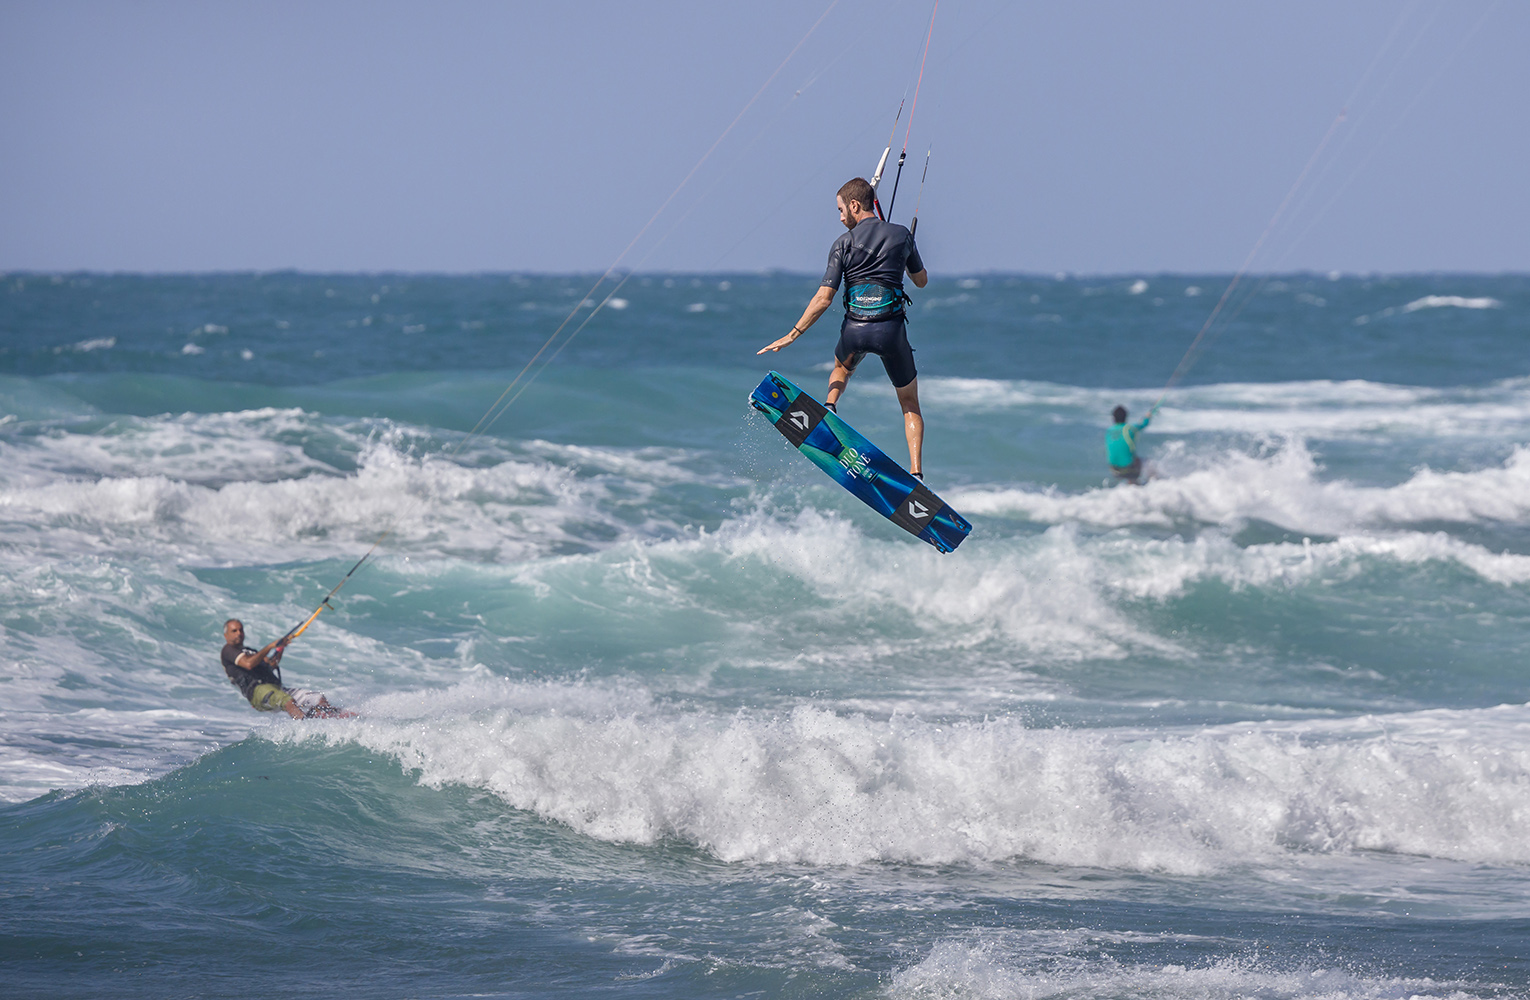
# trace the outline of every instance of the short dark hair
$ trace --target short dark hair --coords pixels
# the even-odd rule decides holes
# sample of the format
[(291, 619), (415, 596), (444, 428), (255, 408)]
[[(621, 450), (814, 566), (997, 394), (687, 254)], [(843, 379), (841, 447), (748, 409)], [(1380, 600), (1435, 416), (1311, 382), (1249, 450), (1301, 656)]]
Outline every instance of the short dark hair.
[(838, 197), (844, 200), (847, 206), (852, 200), (860, 204), (863, 211), (869, 211), (874, 208), (875, 192), (870, 183), (863, 178), (856, 177), (843, 184), (837, 193)]
[(1112, 418), (1115, 423), (1126, 423), (1128, 412), (1124, 406), (1116, 406), (1112, 413)]
[(237, 623), (243, 626), (242, 620), (235, 618), (231, 618), (226, 620), (223, 627), (225, 631), (230, 624)]

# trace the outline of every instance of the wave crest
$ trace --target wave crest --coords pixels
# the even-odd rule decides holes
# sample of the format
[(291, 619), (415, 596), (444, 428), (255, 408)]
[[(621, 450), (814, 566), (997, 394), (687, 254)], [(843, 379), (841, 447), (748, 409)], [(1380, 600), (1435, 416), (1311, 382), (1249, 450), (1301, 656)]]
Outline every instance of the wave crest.
[(514, 808), (525, 809), (601, 840), (649, 844), (668, 837), (694, 844), (723, 860), (837, 865), (881, 861), (934, 864), (1021, 858), (1063, 865), (1198, 874), (1295, 850), (1326, 853), (1374, 850), (1494, 863), (1530, 862), (1522, 831), (1530, 815), (1530, 712), (1520, 707), (1470, 713), (1391, 717), (1367, 735), (1341, 739), (1317, 730), (1242, 726), (1164, 736), (1030, 728), (1010, 719), (940, 724), (901, 715), (882, 721), (805, 706), (780, 715), (665, 712), (641, 697), (578, 686), (506, 684), (461, 686), (426, 703), (394, 696), (371, 709), (404, 711), (415, 718), (379, 718), (328, 728), (322, 737), (287, 726), (272, 738), (348, 740), (393, 756), (429, 786), (456, 784), (492, 792)]

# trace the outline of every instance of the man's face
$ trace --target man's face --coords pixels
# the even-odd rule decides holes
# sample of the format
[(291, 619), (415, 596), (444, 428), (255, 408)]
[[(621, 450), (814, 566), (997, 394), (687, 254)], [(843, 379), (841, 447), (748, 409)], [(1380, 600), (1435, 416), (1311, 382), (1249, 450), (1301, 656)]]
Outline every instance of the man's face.
[(223, 633), (226, 642), (234, 644), (243, 644), (244, 630), (241, 622), (235, 621), (231, 621), (225, 627)]
[(836, 201), (841, 223), (848, 229), (853, 229), (856, 223), (853, 212), (852, 205), (859, 207), (859, 202), (852, 202), (847, 204), (843, 197), (837, 196)]

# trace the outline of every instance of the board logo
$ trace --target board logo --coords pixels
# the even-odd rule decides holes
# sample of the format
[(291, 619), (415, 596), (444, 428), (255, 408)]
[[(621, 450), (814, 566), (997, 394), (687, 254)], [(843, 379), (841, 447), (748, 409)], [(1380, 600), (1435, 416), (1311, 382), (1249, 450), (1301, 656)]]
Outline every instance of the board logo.
[(891, 520), (913, 533), (919, 535), (937, 523), (937, 518), (944, 505), (940, 499), (921, 484), (917, 484), (908, 495), (889, 516)]
[(815, 400), (805, 394), (799, 394), (796, 398), (788, 400), (775, 421), (775, 426), (794, 446), (800, 448), (808, 436), (812, 434), (819, 425), (827, 411)]
[(837, 457), (840, 465), (853, 476), (866, 476), (869, 457), (853, 447), (846, 446)]

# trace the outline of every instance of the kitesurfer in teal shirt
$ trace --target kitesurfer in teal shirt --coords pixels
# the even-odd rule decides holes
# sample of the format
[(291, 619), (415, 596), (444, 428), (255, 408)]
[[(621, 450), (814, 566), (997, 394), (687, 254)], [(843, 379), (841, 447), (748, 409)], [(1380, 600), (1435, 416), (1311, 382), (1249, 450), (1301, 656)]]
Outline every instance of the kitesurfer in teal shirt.
[(1113, 475), (1134, 485), (1139, 485), (1143, 473), (1142, 464), (1137, 452), (1139, 432), (1147, 428), (1153, 415), (1156, 411), (1156, 406), (1140, 423), (1127, 424), (1128, 412), (1123, 406), (1116, 406), (1112, 414), (1113, 424), (1105, 435), (1108, 462)]

